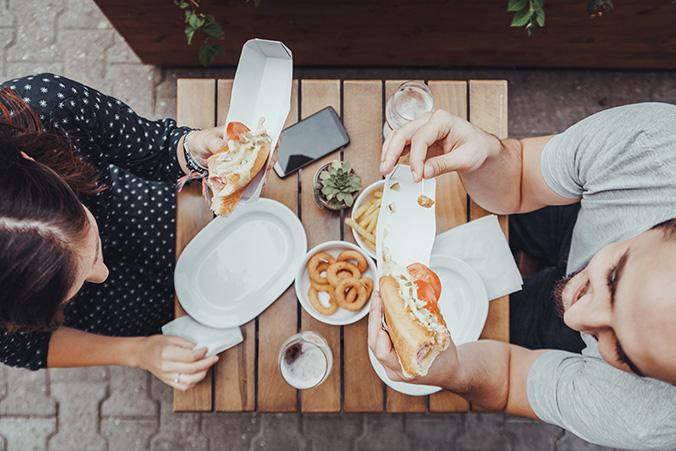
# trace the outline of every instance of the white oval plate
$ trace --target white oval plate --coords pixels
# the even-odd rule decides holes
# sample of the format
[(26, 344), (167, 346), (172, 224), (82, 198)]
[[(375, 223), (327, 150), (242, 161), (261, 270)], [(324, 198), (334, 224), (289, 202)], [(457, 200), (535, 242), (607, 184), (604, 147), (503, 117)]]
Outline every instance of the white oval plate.
[[(345, 250), (354, 250), (362, 254), (368, 262), (369, 268), (361, 275), (372, 278), (374, 285), (374, 291), (378, 290), (378, 282), (376, 276), (376, 268), (373, 260), (366, 255), (362, 249), (351, 243), (343, 241), (329, 241), (320, 244), (311, 249), (307, 254), (300, 267), (294, 283), (296, 294), (299, 302), (305, 311), (317, 320), (327, 324), (336, 325), (346, 325), (354, 323), (364, 317), (368, 312), (370, 304), (370, 298), (366, 303), (363, 308), (358, 311), (350, 311), (346, 309), (340, 308), (332, 315), (323, 315), (316, 311), (311, 305), (308, 299), (307, 294), (310, 287), (310, 282), (307, 267), (307, 263), (310, 258), (318, 252), (325, 251), (335, 257), (341, 252)], [(326, 294), (320, 294), (320, 301), (325, 300)]]
[(303, 226), (295, 214), (284, 205), (274, 200), (262, 198), (255, 202), (239, 206), (229, 217), (218, 217), (213, 220), (191, 240), (178, 259), (174, 275), (175, 289), (180, 303), (187, 313), (197, 321), (211, 327), (224, 328), (242, 325), (253, 319), (277, 299), (292, 282), (307, 250), (307, 239)]
[[(439, 309), (451, 333), (453, 341), (456, 346), (477, 340), (482, 332), (487, 318), (489, 302), (484, 283), (473, 269), (466, 263), (458, 258), (441, 255), (432, 255), (430, 267), (440, 278), (442, 285), (442, 293), (439, 303)], [(399, 392), (413, 396), (424, 396), (440, 391), (440, 387), (435, 386), (392, 381), (387, 375), (384, 368), (369, 349), (369, 357), (372, 365), (379, 377), (390, 387)]]
[[(363, 189), (355, 201), (352, 208), (351, 212), (351, 216), (354, 221), (352, 214), (356, 211), (365, 199), (369, 197), (371, 193), (377, 189), (383, 189), (386, 180), (380, 180), (375, 182)], [(352, 234), (359, 247), (367, 254), (374, 259), (376, 259), (375, 251), (370, 250), (361, 237), (355, 230), (351, 228)]]

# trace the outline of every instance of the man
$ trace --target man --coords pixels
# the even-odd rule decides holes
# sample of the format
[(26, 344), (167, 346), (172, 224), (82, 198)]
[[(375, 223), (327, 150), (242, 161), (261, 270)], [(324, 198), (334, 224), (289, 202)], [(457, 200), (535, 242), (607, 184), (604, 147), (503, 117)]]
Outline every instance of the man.
[[(417, 180), (457, 170), (469, 195), (483, 208), (501, 214), (527, 213), (547, 207), (579, 204), (579, 213), (574, 206), (540, 211), (549, 219), (535, 218), (535, 222), (554, 224), (540, 242), (553, 248), (566, 242), (565, 228), (573, 230), (567, 257), (567, 278), (562, 281), (553, 296), (560, 305), (564, 323), (554, 335), (542, 327), (556, 322), (543, 316), (556, 309), (538, 307), (551, 301), (541, 294), (539, 299), (524, 299), (523, 295), (512, 297), (512, 312), (529, 324), (512, 323), (512, 336), (520, 337), (521, 344), (568, 349), (529, 349), (518, 345), (486, 340), (451, 347), (435, 361), (427, 376), (409, 382), (438, 385), (459, 394), (480, 407), (541, 420), (567, 429), (584, 439), (605, 446), (628, 448), (676, 448), (676, 345), (676, 105), (649, 103), (614, 108), (591, 116), (558, 135), (520, 140), (500, 140), (462, 119), (440, 111), (410, 123), (389, 136), (383, 146), (381, 172), (389, 173), (402, 153), (410, 150), (410, 164)], [(381, 304), (378, 298), (372, 304), (369, 327), (369, 345), (394, 379), (403, 380), (401, 369), (387, 334), (381, 327)], [(579, 332), (585, 346), (581, 354), (568, 351), (580, 347), (573, 339), (555, 336), (568, 333), (566, 327)], [(524, 304), (535, 308), (541, 315), (527, 315)], [(523, 232), (534, 224), (527, 221), (518, 238), (528, 240)]]

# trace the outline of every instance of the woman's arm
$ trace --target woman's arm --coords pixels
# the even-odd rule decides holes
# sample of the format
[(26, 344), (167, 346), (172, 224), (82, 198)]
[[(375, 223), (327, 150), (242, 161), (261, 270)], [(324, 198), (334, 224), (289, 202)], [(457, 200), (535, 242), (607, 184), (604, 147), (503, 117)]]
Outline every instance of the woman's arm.
[[(205, 357), (207, 348), (193, 349), (195, 345), (178, 337), (159, 335), (144, 337), (112, 337), (93, 334), (66, 327), (61, 327), (51, 334), (47, 362), (47, 367), (80, 367), (106, 365), (115, 365), (142, 368), (150, 372), (167, 384), (182, 390), (187, 390), (203, 379), (208, 369), (218, 360), (217, 356)], [(178, 375), (179, 381), (175, 382)]]
[(468, 193), (474, 201), (489, 211), (502, 214), (522, 213), (535, 210), (548, 205), (563, 205), (577, 202), (579, 199), (561, 197), (549, 188), (542, 175), (540, 161), (543, 149), (551, 136), (532, 138), (522, 140), (512, 139), (501, 140), (461, 118), (440, 110), (410, 123), (390, 134), (383, 146), (381, 170), (385, 174), (393, 169), (399, 157), (406, 152), (410, 152), (410, 164), (417, 180), (434, 177), (447, 172), (457, 171)]

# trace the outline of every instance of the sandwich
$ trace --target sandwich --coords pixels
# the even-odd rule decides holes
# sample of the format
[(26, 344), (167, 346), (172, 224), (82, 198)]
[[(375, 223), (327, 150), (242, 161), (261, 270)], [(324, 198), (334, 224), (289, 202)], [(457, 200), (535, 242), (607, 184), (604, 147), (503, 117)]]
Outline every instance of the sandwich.
[(207, 161), (208, 176), (206, 180), (206, 184), (211, 192), (211, 209), (215, 214), (225, 216), (231, 213), (237, 205), (241, 197), (243, 191), (248, 185), (264, 167), (270, 152), (271, 139), (260, 122), (257, 130), (253, 132), (245, 125), (239, 122), (231, 122), (227, 124), (226, 131), (228, 140), (225, 148), (209, 157)]
[(388, 331), (405, 377), (409, 378), (426, 375), (437, 356), (448, 348), (451, 338), (449, 331), (438, 307), (438, 303), (441, 293), (441, 284), (438, 276), (424, 264), (414, 263), (404, 269), (390, 263), (386, 268), (384, 276), (380, 278), (380, 291), (383, 304), (383, 309)]

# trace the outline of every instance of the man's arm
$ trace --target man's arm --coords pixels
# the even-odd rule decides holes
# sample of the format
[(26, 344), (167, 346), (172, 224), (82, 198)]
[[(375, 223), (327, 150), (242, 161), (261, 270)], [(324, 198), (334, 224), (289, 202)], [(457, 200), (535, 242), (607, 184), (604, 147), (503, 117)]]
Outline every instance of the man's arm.
[(515, 415), (537, 419), (529, 403), (526, 390), (528, 371), (531, 365), (544, 350), (534, 351), (506, 343), (492, 340), (481, 340), (481, 341), (464, 344), (458, 347), (456, 357), (451, 353), (445, 353), (435, 362), (428, 375), (421, 383), (435, 384), (462, 396), (470, 402), (485, 410), (500, 411)]
[(208, 369), (218, 360), (217, 356), (206, 356), (207, 348), (194, 349), (194, 344), (178, 337), (159, 335), (144, 337), (112, 337), (93, 334), (66, 327), (61, 327), (51, 334), (47, 362), (47, 367), (81, 367), (105, 365), (116, 365), (142, 368), (150, 372), (167, 384), (182, 390), (186, 390), (193, 386), (204, 378)]
[(481, 206), (489, 211), (501, 214), (521, 213), (531, 211), (550, 205), (564, 205), (578, 202), (580, 198), (569, 198), (560, 196), (549, 187), (543, 177), (540, 163), (543, 150), (552, 136), (523, 139), (499, 139), (461, 118), (440, 110), (432, 114), (413, 121), (390, 134), (383, 145), (381, 170), (385, 175), (391, 171), (402, 154), (410, 151), (410, 164), (416, 179), (431, 178), (444, 173), (457, 171), (470, 197)]

